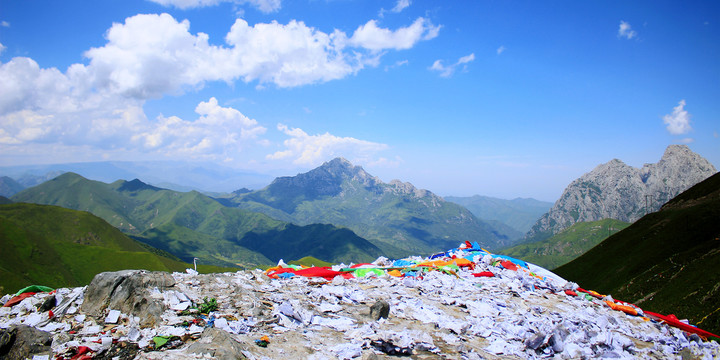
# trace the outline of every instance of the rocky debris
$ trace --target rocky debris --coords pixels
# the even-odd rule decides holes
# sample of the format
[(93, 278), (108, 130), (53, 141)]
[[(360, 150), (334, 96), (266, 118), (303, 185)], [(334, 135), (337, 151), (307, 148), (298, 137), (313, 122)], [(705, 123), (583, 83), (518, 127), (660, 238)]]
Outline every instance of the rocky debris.
[(212, 359), (226, 360), (245, 359), (241, 345), (238, 341), (235, 340), (229, 332), (216, 328), (208, 328), (203, 331), (200, 339), (189, 346), (186, 353), (203, 355), (208, 354)]
[[(272, 278), (260, 270), (204, 275), (193, 272), (168, 274), (134, 271), (99, 274), (87, 288), (58, 289), (51, 293), (37, 293), (10, 307), (0, 307), (0, 330), (7, 332), (20, 327), (46, 333), (52, 344), (47, 353), (58, 359), (69, 359), (75, 356), (104, 359), (198, 359), (202, 358), (295, 359), (381, 359), (390, 356), (411, 356), (416, 359), (454, 358), (461, 359), (485, 359), (594, 358), (599, 357), (664, 359), (693, 357), (710, 359), (720, 357), (720, 345), (642, 316), (615, 310), (605, 301), (614, 301), (611, 297), (587, 292), (543, 269), (498, 255), (458, 250), (435, 259), (411, 258), (393, 261), (381, 258), (363, 268), (349, 268), (341, 264), (332, 268), (341, 275), (326, 278), (297, 276)], [(55, 297), (58, 305), (43, 313), (37, 309), (50, 297)], [(143, 316), (157, 316), (156, 321), (144, 321)], [(8, 348), (19, 352), (16, 341)], [(22, 350), (28, 358), (37, 352)], [(374, 307), (375, 316), (368, 316), (368, 309)], [(6, 349), (9, 342), (0, 342), (0, 349)], [(159, 314), (149, 310), (150, 306), (160, 309)], [(1, 303), (6, 303), (11, 296), (4, 296)], [(379, 271), (367, 271), (370, 265)]]
[(693, 152), (685, 145), (670, 145), (658, 163), (646, 164), (640, 169), (634, 168), (617, 159), (598, 166), (590, 172), (573, 181), (564, 191), (560, 198), (547, 213), (539, 219), (524, 238), (529, 239), (541, 240), (558, 233), (576, 223), (594, 221), (610, 218), (627, 222), (634, 222), (647, 213), (656, 211), (665, 203), (685, 190), (718, 172), (713, 165), (701, 156)]

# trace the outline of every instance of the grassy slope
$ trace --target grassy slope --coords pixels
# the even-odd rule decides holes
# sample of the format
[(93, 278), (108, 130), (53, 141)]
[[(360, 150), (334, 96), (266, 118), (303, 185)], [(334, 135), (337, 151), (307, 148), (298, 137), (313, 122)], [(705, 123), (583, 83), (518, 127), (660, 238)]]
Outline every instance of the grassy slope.
[(680, 318), (688, 318), (691, 322), (716, 333), (720, 332), (720, 272), (718, 265), (720, 261), (720, 172), (674, 198), (658, 212), (645, 216), (626, 229), (612, 236), (577, 259), (555, 270), (560, 275), (577, 282), (584, 287), (611, 294), (617, 298), (636, 303), (647, 310), (664, 313), (674, 313)]
[(311, 267), (315, 266), (318, 267), (331, 266), (334, 264), (320, 260), (311, 256), (307, 256), (300, 259), (288, 262), (288, 264), (297, 265), (301, 265)]
[(88, 213), (51, 206), (19, 203), (0, 206), (0, 246), (3, 250), (0, 256), (0, 284), (7, 293), (34, 283), (55, 287), (83, 285), (89, 283), (95, 274), (105, 271), (115, 271), (125, 269), (141, 269), (171, 271), (183, 271), (187, 264), (150, 253), (144, 247), (104, 221)]
[(626, 228), (629, 224), (624, 222), (612, 219), (606, 219), (598, 221), (577, 223), (551, 238), (539, 242), (523, 244), (499, 251), (501, 253), (527, 261), (549, 269), (553, 269), (571, 261), (589, 250), (604, 240), (611, 234)]

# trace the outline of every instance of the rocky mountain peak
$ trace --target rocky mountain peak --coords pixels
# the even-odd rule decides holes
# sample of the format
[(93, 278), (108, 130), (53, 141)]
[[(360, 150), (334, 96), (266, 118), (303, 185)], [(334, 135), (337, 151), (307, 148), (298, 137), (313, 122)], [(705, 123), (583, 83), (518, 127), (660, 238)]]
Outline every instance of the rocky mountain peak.
[(298, 176), (307, 175), (308, 177), (326, 181), (333, 180), (339, 184), (346, 180), (356, 180), (367, 187), (381, 182), (380, 180), (370, 175), (360, 166), (355, 166), (349, 161), (341, 157), (339, 157), (326, 162), (318, 168), (312, 170), (307, 173), (298, 175)]
[(565, 190), (560, 198), (549, 211), (539, 219), (525, 238), (539, 240), (549, 237), (578, 222), (595, 221), (610, 218), (627, 222), (633, 222), (649, 212), (656, 211), (665, 203), (683, 191), (713, 175), (717, 172), (714, 166), (701, 156), (695, 153), (685, 145), (669, 145), (658, 163), (645, 164), (641, 169), (634, 168), (617, 159), (598, 166), (590, 172), (573, 181)]

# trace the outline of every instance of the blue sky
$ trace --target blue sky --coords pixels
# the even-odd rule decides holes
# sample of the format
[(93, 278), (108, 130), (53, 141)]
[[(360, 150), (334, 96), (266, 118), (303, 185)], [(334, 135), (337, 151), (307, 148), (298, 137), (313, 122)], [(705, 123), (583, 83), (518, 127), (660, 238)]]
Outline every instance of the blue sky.
[(720, 158), (720, 3), (714, 1), (679, 2), (657, 1), (618, 2), (536, 1), (210, 0), (0, 1), (0, 166), (110, 160), (182, 160), (208, 162), (275, 175), (295, 175), (340, 155), (386, 182), (398, 178), (441, 195), (467, 196), (477, 194), (506, 198), (527, 197), (555, 201), (572, 180), (615, 157), (635, 167), (659, 160), (668, 144), (684, 143), (718, 167)]

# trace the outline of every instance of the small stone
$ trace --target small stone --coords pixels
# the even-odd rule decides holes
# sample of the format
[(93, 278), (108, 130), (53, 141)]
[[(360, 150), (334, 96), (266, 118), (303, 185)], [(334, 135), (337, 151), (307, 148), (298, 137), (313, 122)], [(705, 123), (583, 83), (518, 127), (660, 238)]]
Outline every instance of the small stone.
[(374, 320), (378, 320), (381, 318), (388, 318), (390, 309), (390, 306), (388, 302), (381, 299), (371, 306), (370, 311), (370, 317)]
[(38, 307), (38, 311), (41, 312), (45, 312), (49, 310), (50, 310), (56, 306), (56, 297), (51, 295), (47, 297), (43, 303)]
[(525, 341), (525, 345), (529, 348), (536, 350), (544, 343), (544, 340), (546, 335), (542, 332), (539, 332), (529, 338)]

